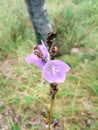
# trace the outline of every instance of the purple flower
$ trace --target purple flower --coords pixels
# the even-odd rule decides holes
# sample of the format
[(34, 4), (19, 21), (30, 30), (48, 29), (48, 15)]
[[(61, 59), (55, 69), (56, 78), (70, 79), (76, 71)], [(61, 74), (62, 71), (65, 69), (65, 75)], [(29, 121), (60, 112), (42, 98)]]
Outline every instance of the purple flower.
[(63, 62), (59, 60), (51, 60), (49, 61), (44, 65), (43, 70), (43, 74), (46, 80), (50, 83), (60, 83), (64, 82), (65, 78), (66, 78), (66, 74), (70, 69), (70, 67), (66, 64)]
[(46, 47), (43, 42), (44, 41), (40, 41), (42, 42), (42, 45), (39, 45), (34, 48), (34, 53), (29, 55), (29, 56), (26, 57), (26, 62), (30, 64), (35, 64), (40, 68), (42, 69), (43, 67), (50, 58), (50, 56)]
[(43, 55), (43, 59), (47, 61), (50, 60), (50, 55), (43, 41), (41, 40), (42, 45), (38, 45), (38, 47), (39, 47), (41, 52)]

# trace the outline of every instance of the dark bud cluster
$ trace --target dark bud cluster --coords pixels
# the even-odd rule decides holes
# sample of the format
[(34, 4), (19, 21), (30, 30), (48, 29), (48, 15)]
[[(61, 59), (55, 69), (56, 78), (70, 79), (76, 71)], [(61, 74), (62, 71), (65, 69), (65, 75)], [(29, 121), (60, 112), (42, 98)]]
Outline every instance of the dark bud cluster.
[(56, 94), (58, 90), (58, 84), (54, 83), (51, 83), (50, 86), (51, 87), (50, 90), (50, 94), (52, 97), (52, 99), (54, 99)]
[(43, 59), (43, 55), (39, 47), (37, 45), (34, 49), (34, 54), (38, 56), (39, 58)]
[(57, 41), (56, 43), (57, 32), (53, 31), (49, 33), (48, 33), (47, 37), (46, 42), (49, 47), (49, 50), (51, 57), (52, 60), (55, 59), (55, 55), (56, 56), (58, 52)]
[(49, 47), (49, 49), (52, 45), (52, 44), (56, 42), (57, 32), (53, 31), (51, 32), (49, 32), (46, 39), (46, 42)]
[(58, 51), (58, 48), (56, 44), (53, 44), (50, 49), (50, 53), (53, 58), (57, 55)]

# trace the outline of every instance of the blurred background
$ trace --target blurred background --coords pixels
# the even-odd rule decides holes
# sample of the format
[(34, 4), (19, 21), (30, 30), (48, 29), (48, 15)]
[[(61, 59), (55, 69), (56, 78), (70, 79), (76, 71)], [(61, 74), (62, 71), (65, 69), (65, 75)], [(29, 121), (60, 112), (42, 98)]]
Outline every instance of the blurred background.
[[(67, 76), (66, 80), (63, 84), (59, 84), (59, 88), (54, 105), (53, 118), (55, 118), (59, 121), (59, 125), (56, 130), (98, 130), (98, 0), (45, 0), (49, 19), (52, 26), (53, 30), (57, 31), (57, 39), (61, 54), (58, 58), (70, 65), (71, 70)], [(26, 5), (24, 0), (4, 0), (0, 2), (0, 130), (43, 130), (45, 129), (49, 111), (49, 95), (47, 94), (49, 90), (49, 86), (47, 82), (41, 77), (41, 70), (34, 65), (28, 65), (25, 61), (25, 57), (33, 52), (33, 47), (37, 44), (35, 36), (35, 33), (30, 20)]]

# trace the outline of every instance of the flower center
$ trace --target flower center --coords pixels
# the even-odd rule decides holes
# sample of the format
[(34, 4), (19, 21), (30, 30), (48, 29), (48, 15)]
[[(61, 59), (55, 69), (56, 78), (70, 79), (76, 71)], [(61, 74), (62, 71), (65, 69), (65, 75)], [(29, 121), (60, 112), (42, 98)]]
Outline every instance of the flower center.
[(50, 68), (51, 70), (53, 75), (57, 74), (55, 73), (60, 71), (53, 65), (51, 65)]

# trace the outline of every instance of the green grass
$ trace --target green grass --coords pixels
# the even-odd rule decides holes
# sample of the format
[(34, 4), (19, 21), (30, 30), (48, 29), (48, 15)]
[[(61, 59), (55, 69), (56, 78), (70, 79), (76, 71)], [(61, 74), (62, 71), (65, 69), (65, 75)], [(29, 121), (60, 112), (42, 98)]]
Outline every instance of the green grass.
[[(48, 5), (50, 17), (52, 19), (53, 23), (52, 23), (55, 30), (57, 30), (59, 37), (58, 35), (58, 39), (59, 45), (61, 49), (61, 53), (66, 53), (64, 52), (70, 53), (70, 50), (72, 46), (83, 46), (87, 47), (96, 48), (97, 38), (96, 36), (98, 35), (97, 33), (98, 21), (98, 7), (97, 9), (98, 1), (96, 0), (95, 1), (89, 0), (80, 0), (81, 2), (80, 1), (77, 5), (75, 0), (63, 0), (61, 1), (57, 0), (56, 2), (57, 4), (54, 3), (54, 1), (50, 1), (52, 2), (52, 6)], [(59, 4), (59, 9), (58, 7)], [(61, 38), (62, 36), (62, 40)]]
[[(59, 85), (59, 90), (56, 97), (54, 104), (53, 110), (53, 118), (59, 119), (59, 124), (64, 127), (64, 130), (98, 130), (98, 67), (98, 46), (97, 42), (98, 32), (98, 0), (46, 0), (49, 17), (54, 30), (58, 31), (58, 40), (60, 51), (63, 55), (57, 58), (69, 64), (71, 68), (64, 83)], [(42, 130), (46, 128), (44, 122), (47, 122), (47, 118), (49, 111), (49, 96), (48, 94), (49, 90), (49, 86), (47, 82), (42, 78), (41, 74), (41, 70), (34, 65), (29, 65), (25, 62), (25, 58), (28, 54), (32, 53), (32, 48), (36, 43), (34, 31), (30, 22), (29, 16), (26, 7), (24, 0), (15, 0), (14, 2), (11, 0), (4, 0), (0, 2), (0, 51), (0, 117), (3, 116), (0, 120), (3, 124), (5, 124), (0, 126), (3, 129), (4, 126), (8, 126), (8, 130), (11, 129), (19, 130), (23, 128), (27, 130)], [(16, 113), (22, 117), (18, 129), (12, 117), (8, 112), (10, 108), (11, 113), (13, 109)], [(71, 51), (73, 47), (78, 48), (78, 52), (74, 53)], [(46, 117), (42, 116), (43, 111)], [(31, 124), (27, 122), (30, 120)]]

